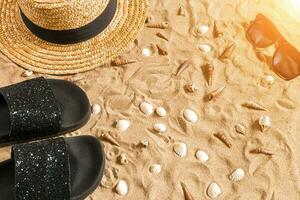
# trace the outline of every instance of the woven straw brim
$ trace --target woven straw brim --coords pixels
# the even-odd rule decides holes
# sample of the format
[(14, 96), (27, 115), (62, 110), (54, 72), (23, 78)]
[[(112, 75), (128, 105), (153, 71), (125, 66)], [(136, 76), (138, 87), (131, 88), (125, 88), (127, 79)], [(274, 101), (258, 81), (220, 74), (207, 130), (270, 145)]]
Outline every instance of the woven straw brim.
[(0, 50), (14, 62), (23, 67), (40, 73), (53, 74), (73, 74), (83, 72), (102, 66), (121, 54), (136, 37), (145, 22), (148, 8), (148, 0), (118, 0), (118, 5), (117, 12), (112, 22), (104, 31), (94, 38), (81, 43), (69, 45), (61, 45), (50, 43), (40, 39), (31, 33), (22, 22), (18, 6), (16, 0), (0, 0)]

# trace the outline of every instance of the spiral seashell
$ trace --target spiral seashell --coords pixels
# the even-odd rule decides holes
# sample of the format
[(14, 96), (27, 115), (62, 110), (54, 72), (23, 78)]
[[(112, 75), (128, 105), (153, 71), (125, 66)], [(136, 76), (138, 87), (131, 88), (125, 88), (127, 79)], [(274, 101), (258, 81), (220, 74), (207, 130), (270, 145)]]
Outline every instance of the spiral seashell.
[(263, 148), (259, 147), (259, 148), (254, 149), (250, 151), (250, 153), (255, 154), (263, 154), (268, 156), (272, 156), (273, 154), (273, 153)]
[(190, 65), (190, 61), (189, 60), (185, 60), (182, 64), (181, 63), (175, 75), (176, 76), (180, 75), (181, 73), (187, 69)]
[(114, 145), (120, 147), (120, 145), (116, 140), (114, 137), (113, 138), (109, 132), (104, 132), (106, 133), (102, 133), (101, 136), (102, 138)]
[(183, 6), (180, 6), (178, 11), (178, 15), (181, 16), (185, 16), (185, 12)]
[(158, 32), (156, 35), (161, 38), (167, 41), (169, 41), (169, 40), (166, 35), (162, 32)]
[(220, 60), (224, 60), (230, 58), (234, 51), (236, 47), (235, 43), (233, 43), (226, 48), (225, 49), (222, 54), (221, 54), (219, 58)]
[(249, 101), (244, 103), (243, 102), (242, 106), (247, 108), (250, 109), (258, 110), (262, 111), (266, 111), (266, 108), (263, 106), (257, 103), (252, 101)]
[(158, 50), (158, 52), (159, 54), (164, 56), (168, 55), (168, 54), (167, 50), (166, 50), (158, 45), (156, 45), (156, 46)]
[(186, 156), (187, 152), (187, 145), (185, 143), (179, 142), (180, 143), (175, 143), (173, 147), (174, 152), (180, 157), (182, 158)]
[(209, 160), (209, 156), (208, 155), (205, 151), (199, 150), (196, 152), (196, 157), (199, 161), (203, 162), (203, 163), (208, 161)]
[(115, 189), (117, 193), (118, 194), (122, 196), (123, 196), (127, 195), (128, 191), (128, 186), (125, 180), (120, 180), (117, 184)]
[(185, 109), (183, 113), (185, 119), (190, 122), (192, 123), (196, 123), (198, 120), (198, 116), (196, 112), (190, 109)]
[(228, 148), (231, 148), (232, 146), (232, 144), (224, 133), (220, 132), (216, 133), (215, 132), (214, 136), (224, 143)]
[(237, 133), (244, 135), (246, 134), (246, 130), (245, 126), (241, 124), (237, 124), (236, 126), (235, 124), (235, 129)]
[(121, 154), (118, 159), (121, 165), (123, 165), (128, 164), (128, 160), (126, 154)]
[(138, 62), (135, 60), (129, 60), (122, 57), (120, 57), (118, 58), (113, 61), (112, 60), (112, 65), (115, 66), (120, 66), (130, 64)]
[(101, 108), (100, 105), (96, 104), (93, 104), (92, 107), (92, 112), (93, 114), (97, 114), (101, 112)]
[(269, 116), (262, 116), (260, 117), (258, 122), (261, 128), (261, 131), (264, 132), (268, 130), (271, 126), (271, 120)]
[(184, 194), (185, 200), (194, 200), (194, 198), (190, 192), (189, 191), (186, 185), (182, 182), (181, 183), (182, 189)]
[(244, 170), (240, 168), (237, 169), (233, 172), (232, 173), (229, 177), (230, 180), (234, 182), (238, 182), (242, 180), (244, 178), (245, 174)]
[(148, 116), (152, 114), (153, 114), (154, 111), (153, 108), (152, 104), (151, 104), (147, 102), (144, 102), (140, 104), (140, 109), (144, 114)]
[(209, 185), (209, 186), (207, 190), (207, 195), (211, 198), (217, 198), (220, 194), (221, 196), (222, 191), (220, 187), (217, 183), (213, 182)]
[(211, 46), (207, 44), (201, 44), (200, 43), (199, 48), (202, 52), (207, 53), (211, 52)]
[(220, 31), (216, 23), (217, 22), (214, 22), (213, 35), (215, 38), (223, 36), (223, 32)]
[(222, 87), (217, 89), (213, 91), (207, 95), (209, 101), (211, 101), (215, 99), (221, 95), (225, 88), (225, 86)]
[(121, 119), (123, 120), (118, 120), (116, 124), (116, 128), (120, 131), (125, 131), (129, 128), (130, 124), (131, 123), (127, 120)]
[(169, 25), (169, 23), (168, 22), (164, 22), (162, 23), (150, 24), (146, 26), (149, 28), (153, 28), (166, 29)]
[(206, 25), (199, 25), (197, 29), (197, 32), (201, 34), (202, 35), (206, 34), (209, 30), (209, 27)]
[(165, 117), (167, 114), (167, 112), (165, 108), (160, 106), (161, 107), (157, 107), (156, 110), (156, 114), (161, 117)]
[(156, 132), (161, 133), (165, 133), (167, 130), (167, 128), (165, 124), (161, 123), (155, 123), (153, 126), (153, 128)]
[(206, 64), (205, 69), (207, 82), (208, 84), (208, 86), (211, 86), (212, 85), (212, 81), (213, 77), (214, 68), (212, 64)]
[(154, 164), (150, 166), (149, 171), (154, 174), (159, 174), (160, 173), (162, 168), (161, 165), (157, 164)]

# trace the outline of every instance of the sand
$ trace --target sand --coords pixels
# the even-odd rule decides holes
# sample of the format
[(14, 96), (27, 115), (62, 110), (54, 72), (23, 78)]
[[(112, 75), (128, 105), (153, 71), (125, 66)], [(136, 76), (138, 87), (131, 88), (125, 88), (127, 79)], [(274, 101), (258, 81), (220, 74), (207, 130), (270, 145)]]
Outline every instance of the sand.
[[(137, 59), (137, 63), (118, 67), (106, 66), (93, 71), (73, 76), (54, 77), (72, 80), (86, 91), (92, 104), (98, 103), (102, 109), (101, 113), (93, 115), (85, 127), (66, 136), (89, 134), (101, 138), (101, 133), (110, 131), (122, 147), (114, 146), (104, 140), (107, 163), (103, 180), (94, 193), (90, 195), (89, 200), (114, 199), (139, 200), (143, 199), (154, 200), (183, 200), (184, 198), (180, 182), (184, 182), (195, 199), (210, 199), (207, 195), (206, 190), (210, 183), (215, 182), (221, 187), (222, 193), (217, 199), (230, 200), (295, 200), (300, 199), (300, 177), (299, 173), (300, 135), (300, 117), (299, 96), (300, 78), (286, 82), (277, 77), (266, 64), (258, 59), (251, 45), (246, 40), (244, 27), (260, 12), (272, 17), (292, 43), (297, 46), (300, 38), (299, 22), (295, 21), (296, 11), (290, 13), (288, 2), (251, 0), (189, 0), (185, 1), (165, 0), (150, 0), (150, 14), (155, 22), (169, 21), (170, 26), (165, 30), (152, 29), (145, 27), (135, 42), (124, 55), (128, 59)], [(27, 79), (21, 76), (24, 70), (18, 67), (2, 55), (0, 59), (1, 87)], [(147, 116), (140, 111), (139, 104), (145, 101), (150, 102), (154, 107), (163, 106), (167, 111), (167, 117), (159, 117), (155, 114)], [(211, 63), (214, 67), (212, 86), (208, 87), (202, 68), (206, 63)], [(129, 191), (126, 196), (117, 195), (114, 189), (117, 183), (121, 178), (128, 183)], [(236, 48), (230, 58), (222, 62), (217, 56), (231, 43), (236, 43)], [(178, 142), (186, 143), (188, 150), (187, 155), (181, 159), (173, 151), (173, 145)], [(271, 126), (266, 132), (261, 132), (258, 122), (258, 118), (265, 115), (271, 117)], [(239, 182), (232, 182), (228, 177), (236, 168), (242, 168), (245, 172), (245, 177)], [(194, 110), (200, 119), (195, 123), (187, 122), (182, 113), (188, 108)], [(120, 119), (130, 120), (130, 128), (122, 133), (115, 128), (115, 122)], [(224, 92), (213, 101), (207, 101), (206, 94), (222, 86), (226, 86)], [(264, 106), (267, 111), (250, 110), (241, 105), (248, 101), (254, 101)], [(232, 144), (230, 149), (213, 135), (217, 132), (223, 132)], [(194, 157), (198, 149), (205, 151), (209, 157), (208, 162), (202, 163)], [(187, 59), (191, 60), (191, 65), (178, 76), (174, 76), (181, 63)], [(164, 134), (153, 131), (153, 124), (158, 122), (167, 125), (167, 130)], [(251, 154), (250, 151), (258, 147), (262, 147), (272, 152), (273, 156), (258, 154)], [(202, 36), (195, 31), (198, 24), (207, 24), (210, 28), (209, 32)], [(222, 38), (214, 38), (211, 31), (215, 20), (223, 34)], [(155, 163), (159, 164), (163, 167), (159, 174), (149, 173), (149, 167)], [(202, 43), (211, 45), (212, 53), (202, 53), (198, 47)], [(9, 147), (0, 150), (0, 160), (9, 159)], [(262, 80), (267, 75), (272, 75), (275, 79), (272, 85), (264, 85)], [(158, 54), (155, 43), (168, 50), (168, 56), (162, 56)], [(197, 88), (196, 93), (189, 93), (183, 87), (192, 82)], [(243, 124), (246, 129), (245, 135), (239, 134), (234, 129), (236, 124)], [(118, 158), (120, 154), (127, 154), (129, 164), (120, 165)], [(142, 49), (147, 47), (153, 50), (153, 55), (149, 57), (142, 56)], [(154, 35), (160, 30), (170, 38), (168, 42)], [(184, 9), (185, 16), (176, 15), (181, 3)], [(149, 140), (149, 145), (146, 149), (138, 144), (143, 140)], [(35, 74), (29, 78), (40, 76), (40, 74)], [(269, 48), (266, 53), (271, 53)]]

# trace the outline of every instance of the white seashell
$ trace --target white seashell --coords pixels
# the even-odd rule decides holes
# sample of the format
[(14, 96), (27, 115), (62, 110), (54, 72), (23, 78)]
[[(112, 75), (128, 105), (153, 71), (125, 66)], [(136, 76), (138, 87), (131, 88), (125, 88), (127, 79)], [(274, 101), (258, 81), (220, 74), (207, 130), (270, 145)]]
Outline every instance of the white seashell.
[(185, 143), (179, 142), (181, 143), (176, 143), (173, 148), (174, 152), (180, 157), (181, 157), (181, 158), (186, 156), (187, 152), (187, 145)]
[(198, 116), (196, 112), (190, 109), (186, 109), (183, 114), (186, 120), (192, 123), (196, 123), (198, 120)]
[(25, 70), (22, 75), (22, 76), (27, 77), (31, 77), (29, 76), (33, 75), (33, 71), (31, 70)]
[(211, 52), (211, 46), (207, 44), (200, 44), (199, 47), (199, 49), (203, 52), (207, 53)]
[(143, 140), (139, 143), (144, 147), (145, 147), (145, 148), (149, 146), (149, 141), (147, 140)]
[(157, 108), (156, 109), (156, 114), (161, 117), (165, 117), (167, 114), (167, 112), (165, 108), (163, 107), (159, 107)]
[(151, 56), (152, 52), (149, 48), (144, 48), (142, 51), (142, 55), (146, 57), (147, 57)]
[(202, 162), (207, 162), (209, 158), (208, 154), (205, 152), (201, 150), (198, 150), (196, 153), (196, 158)]
[(151, 104), (147, 102), (144, 102), (140, 104), (140, 109), (144, 114), (148, 116), (152, 114), (153, 112), (153, 108), (152, 104)]
[(235, 127), (236, 132), (240, 134), (245, 135), (246, 133), (246, 129), (244, 125), (240, 124), (236, 124)]
[(92, 106), (92, 112), (93, 114), (97, 114), (101, 112), (101, 108), (100, 105), (96, 104), (95, 104), (93, 105)]
[(203, 35), (204, 34), (208, 32), (209, 28), (207, 25), (199, 25), (197, 29), (197, 32)]
[(235, 170), (229, 177), (230, 180), (236, 182), (237, 182), (243, 179), (245, 175), (245, 173), (243, 169), (239, 168)]
[(156, 123), (153, 125), (153, 129), (159, 133), (165, 133), (167, 130), (167, 128), (165, 124), (161, 123)]
[(207, 190), (207, 195), (211, 198), (217, 198), (222, 192), (221, 188), (220, 187), (217, 183), (213, 182), (209, 185), (209, 186)]
[(121, 120), (118, 120), (116, 124), (116, 128), (120, 131), (125, 131), (129, 128), (130, 124), (131, 123), (127, 120), (123, 120), (125, 119)]
[(159, 174), (160, 173), (162, 168), (161, 165), (157, 164), (154, 164), (150, 166), (149, 171), (154, 174)]
[(259, 124), (261, 128), (261, 131), (264, 132), (271, 127), (271, 121), (269, 116), (261, 116), (259, 119)]
[(270, 75), (267, 75), (263, 77), (262, 82), (264, 86), (271, 86), (274, 82), (274, 77)]
[(128, 192), (128, 187), (127, 183), (123, 180), (120, 180), (117, 184), (115, 189), (118, 194), (122, 196), (125, 196)]

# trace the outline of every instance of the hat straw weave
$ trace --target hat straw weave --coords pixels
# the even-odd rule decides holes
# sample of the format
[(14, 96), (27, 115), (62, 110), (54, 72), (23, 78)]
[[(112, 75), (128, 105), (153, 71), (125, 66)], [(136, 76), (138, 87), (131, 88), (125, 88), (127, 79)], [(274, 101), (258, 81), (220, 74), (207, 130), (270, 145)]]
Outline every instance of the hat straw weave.
[(13, 61), (23, 67), (37, 72), (49, 74), (72, 74), (87, 71), (103, 65), (109, 62), (116, 57), (121, 54), (136, 37), (143, 25), (147, 16), (148, 4), (148, 0), (117, 0), (117, 4), (116, 11), (109, 25), (100, 33), (94, 37), (79, 43), (69, 44), (60, 44), (44, 40), (34, 34), (25, 24), (20, 14), (21, 10), (27, 18), (37, 26), (50, 31), (61, 31), (80, 28), (91, 23), (105, 12), (106, 8), (111, 0), (11, 0), (0, 0), (0, 50)]

